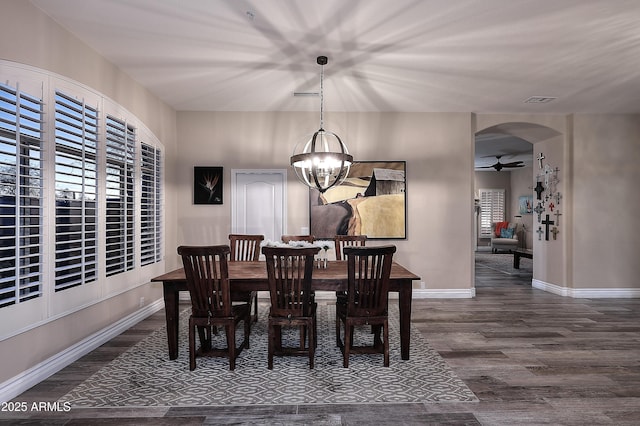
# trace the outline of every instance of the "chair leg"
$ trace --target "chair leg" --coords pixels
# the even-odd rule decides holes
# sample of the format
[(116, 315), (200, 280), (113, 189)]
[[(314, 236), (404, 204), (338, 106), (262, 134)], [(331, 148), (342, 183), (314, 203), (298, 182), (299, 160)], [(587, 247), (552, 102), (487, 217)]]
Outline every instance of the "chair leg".
[(249, 349), (250, 345), (249, 341), (250, 339), (250, 331), (252, 320), (250, 316), (247, 318), (245, 317), (244, 321), (243, 319), (244, 325), (244, 338), (243, 347), (247, 349)]
[(189, 323), (189, 368), (191, 372), (196, 368), (195, 356), (196, 346), (195, 348), (196, 333), (195, 326), (190, 318)]
[(233, 322), (225, 327), (226, 329), (227, 348), (228, 352), (230, 370), (234, 370), (235, 368), (236, 353), (235, 332), (235, 324)]
[(256, 292), (253, 303), (254, 305), (253, 307), (254, 311), (253, 322), (256, 322), (257, 324), (258, 318), (258, 293)]
[[(313, 330), (309, 330), (308, 335), (309, 342), (308, 343), (309, 359), (309, 363), (310, 369), (313, 369), (314, 367), (315, 347), (316, 343), (315, 338)], [(313, 324), (313, 319), (312, 322)]]
[(303, 325), (301, 326), (300, 327), (300, 339), (299, 346), (300, 350), (304, 350), (305, 348), (306, 339), (307, 331), (307, 326)]
[(388, 321), (385, 321), (384, 326), (383, 324), (384, 353), (384, 365), (385, 367), (389, 367), (390, 362), (389, 357), (389, 351), (388, 330)]
[(343, 367), (348, 369), (349, 363), (349, 359), (350, 349), (352, 344), (353, 334), (353, 325), (346, 321), (345, 324), (344, 346), (343, 351)]

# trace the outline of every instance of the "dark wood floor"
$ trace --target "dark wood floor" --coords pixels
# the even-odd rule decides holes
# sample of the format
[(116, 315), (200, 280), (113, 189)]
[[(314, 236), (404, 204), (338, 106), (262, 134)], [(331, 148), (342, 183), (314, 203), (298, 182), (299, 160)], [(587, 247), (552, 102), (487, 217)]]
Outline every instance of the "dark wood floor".
[[(138, 408), (76, 409), (61, 413), (30, 413), (18, 421), (10, 420), (8, 413), (0, 413), (0, 422), (14, 424), (82, 425), (93, 424), (141, 425), (242, 424), (376, 424), (455, 424), (512, 425), (535, 424), (591, 425), (598, 424), (640, 424), (640, 299), (571, 299), (532, 289), (529, 278), (513, 277), (488, 268), (476, 267), (477, 296), (473, 299), (423, 299), (414, 301), (412, 320), (427, 340), (480, 399), (478, 403), (466, 403), (291, 406), (208, 408)], [(129, 347), (163, 324), (164, 312), (159, 312), (18, 397), (15, 401), (55, 401)]]

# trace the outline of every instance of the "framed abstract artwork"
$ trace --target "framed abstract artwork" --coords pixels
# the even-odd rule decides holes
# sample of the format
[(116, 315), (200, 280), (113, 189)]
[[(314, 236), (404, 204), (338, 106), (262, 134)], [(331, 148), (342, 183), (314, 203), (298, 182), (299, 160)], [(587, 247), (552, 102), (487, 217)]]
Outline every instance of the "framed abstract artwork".
[(406, 187), (406, 161), (359, 161), (352, 164), (348, 176), (342, 184), (329, 189), (323, 195), (316, 189), (309, 189), (310, 216), (310, 233), (317, 238), (329, 239), (337, 235), (366, 235), (368, 239), (407, 239), (406, 214), (407, 210)]
[(194, 204), (223, 204), (223, 167), (198, 167), (197, 165), (194, 169), (194, 197), (193, 195)]

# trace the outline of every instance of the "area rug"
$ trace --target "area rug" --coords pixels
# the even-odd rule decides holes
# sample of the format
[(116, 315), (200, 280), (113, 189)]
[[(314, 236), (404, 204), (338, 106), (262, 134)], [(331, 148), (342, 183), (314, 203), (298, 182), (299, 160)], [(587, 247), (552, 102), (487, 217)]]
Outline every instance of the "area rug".
[(484, 252), (479, 251), (475, 253), (476, 268), (477, 267), (489, 268), (508, 275), (523, 277), (531, 277), (533, 274), (533, 263), (532, 259), (524, 258), (520, 258), (520, 268), (518, 269), (513, 268), (513, 261), (514, 255), (511, 253), (493, 253), (489, 251)]
[[(193, 372), (188, 369), (187, 321), (189, 310), (182, 311), (180, 319), (179, 357), (175, 360), (168, 360), (166, 330), (162, 327), (128, 350), (64, 396), (58, 401), (71, 403), (73, 407), (154, 406), (219, 406), (242, 405), (374, 403), (421, 402), (474, 402), (478, 399), (452, 371), (436, 351), (431, 348), (415, 327), (411, 327), (410, 360), (403, 361), (400, 356), (398, 310), (396, 305), (390, 306), (390, 367), (384, 367), (382, 355), (352, 355), (349, 368), (343, 368), (341, 351), (336, 347), (335, 328), (335, 305), (322, 303), (319, 307), (318, 326), (318, 342), (314, 369), (308, 368), (308, 357), (275, 357), (273, 370), (267, 370), (267, 349), (266, 306), (260, 305), (260, 320), (252, 329), (249, 349), (245, 349), (238, 358), (235, 371), (229, 371), (227, 358), (197, 358), (197, 368)], [(356, 334), (356, 340), (371, 338), (370, 329), (361, 329)]]

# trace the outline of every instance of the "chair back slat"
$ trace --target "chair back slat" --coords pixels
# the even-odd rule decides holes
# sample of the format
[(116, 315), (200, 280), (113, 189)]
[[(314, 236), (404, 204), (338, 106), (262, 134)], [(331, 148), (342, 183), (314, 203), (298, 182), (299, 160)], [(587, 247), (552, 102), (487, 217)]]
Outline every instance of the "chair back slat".
[(188, 290), (190, 294), (192, 306), (192, 315), (198, 317), (228, 317), (232, 315), (231, 297), (229, 283), (227, 258), (230, 252), (229, 245), (220, 245), (216, 246), (178, 246), (178, 253), (182, 258)]
[(388, 306), (389, 280), (393, 258), (393, 254), (396, 250), (396, 246), (360, 247), (349, 246), (343, 249), (348, 263), (348, 270), (347, 311), (349, 316), (359, 316), (363, 317), (370, 316), (386, 315)]
[(271, 302), (271, 315), (285, 317), (307, 316), (310, 308), (311, 298), (311, 285), (314, 255), (318, 253), (321, 248), (315, 247), (307, 248), (263, 247), (261, 252), (265, 255)]
[(231, 254), (230, 252), (230, 261), (258, 261), (260, 253), (260, 244), (264, 239), (264, 235), (236, 234), (230, 234), (229, 237)]
[(342, 254), (345, 247), (352, 246), (366, 246), (367, 235), (335, 235), (334, 238), (335, 248), (336, 260), (343, 260)]
[(291, 242), (292, 241), (302, 241), (310, 243), (312, 243), (315, 241), (315, 237), (312, 235), (282, 235), (281, 238), (282, 242), (287, 244)]

